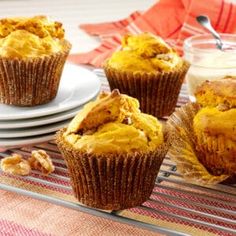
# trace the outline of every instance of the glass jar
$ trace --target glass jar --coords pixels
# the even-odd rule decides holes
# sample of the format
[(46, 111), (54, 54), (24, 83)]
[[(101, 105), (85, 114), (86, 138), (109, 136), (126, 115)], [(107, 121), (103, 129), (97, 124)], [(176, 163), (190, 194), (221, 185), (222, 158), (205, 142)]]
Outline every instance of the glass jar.
[(223, 42), (223, 50), (216, 49), (216, 42), (211, 34), (205, 34), (203, 35), (199, 35), (193, 36), (185, 40), (184, 45), (184, 57), (191, 65), (188, 72), (186, 76), (186, 80), (188, 89), (189, 97), (191, 101), (195, 101), (194, 93), (197, 87), (203, 82), (207, 80), (217, 80), (225, 77), (226, 76), (236, 76), (236, 35), (228, 34), (220, 34)]

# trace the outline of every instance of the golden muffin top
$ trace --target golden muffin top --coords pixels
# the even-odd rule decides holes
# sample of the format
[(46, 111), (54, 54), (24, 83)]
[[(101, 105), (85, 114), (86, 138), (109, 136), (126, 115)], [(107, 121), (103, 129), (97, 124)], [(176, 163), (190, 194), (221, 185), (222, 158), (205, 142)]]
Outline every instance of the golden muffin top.
[(228, 109), (236, 107), (236, 79), (231, 78), (229, 77), (230, 78), (225, 78), (220, 80), (212, 81), (206, 81), (198, 87), (195, 93), (196, 98), (198, 103), (205, 107), (205, 106), (209, 106), (213, 107), (220, 106), (222, 110)]
[(84, 106), (83, 110), (78, 113), (69, 125), (64, 135), (64, 139), (76, 149), (90, 153), (102, 154), (105, 153), (124, 153), (145, 152), (153, 151), (155, 149), (161, 144), (163, 143), (163, 137), (162, 126), (157, 119), (150, 115), (142, 113), (139, 109), (139, 104), (138, 100), (126, 95), (120, 94), (118, 90), (114, 90), (109, 94), (102, 93), (96, 100), (91, 102)]
[(194, 118), (193, 125), (195, 134), (202, 133), (206, 134), (208, 136), (213, 136), (217, 137), (221, 135), (234, 141), (236, 141), (236, 109), (229, 109), (231, 110), (222, 111), (215, 107), (204, 107), (198, 112)]
[(138, 71), (143, 72), (155, 72), (170, 71), (183, 65), (183, 61), (172, 48), (168, 45), (159, 37), (153, 35), (149, 33), (144, 33), (137, 35), (127, 35), (123, 37), (122, 42), (122, 49), (114, 53), (110, 59), (108, 59), (107, 64), (113, 68), (118, 70), (122, 70), (136, 72)]
[(13, 58), (28, 58), (47, 55), (61, 51), (62, 46), (61, 41), (64, 37), (64, 30), (61, 23), (52, 21), (45, 16), (36, 16), (34, 17), (26, 17), (10, 18), (0, 19), (0, 54), (2, 57)]
[(63, 24), (58, 22), (50, 20), (48, 17), (44, 16), (36, 16), (32, 17), (20, 17), (8, 18), (0, 19), (0, 38), (4, 38), (6, 37), (13, 32), (17, 30), (24, 30), (29, 32), (40, 37), (40, 38), (44, 38), (48, 36), (55, 38), (61, 39), (64, 38), (64, 30), (62, 25)]

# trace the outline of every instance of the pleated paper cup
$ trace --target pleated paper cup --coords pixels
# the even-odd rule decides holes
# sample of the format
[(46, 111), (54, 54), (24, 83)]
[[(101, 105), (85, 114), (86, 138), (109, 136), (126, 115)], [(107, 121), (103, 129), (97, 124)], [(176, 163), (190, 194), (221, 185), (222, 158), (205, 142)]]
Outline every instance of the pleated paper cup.
[(65, 62), (70, 50), (71, 45), (68, 41), (64, 40), (63, 45), (63, 50), (60, 52), (45, 56), (29, 59), (15, 59), (5, 58), (0, 56), (0, 102), (6, 104), (20, 106), (33, 106), (47, 103), (51, 101), (56, 96), (58, 89), (61, 76)]
[[(196, 140), (197, 138), (197, 143), (196, 148), (199, 153), (199, 158), (204, 165), (206, 166), (210, 166), (211, 168), (211, 172), (215, 174), (220, 174), (224, 173), (230, 175), (235, 173), (236, 175), (236, 153), (235, 144), (233, 144), (233, 141), (226, 138), (222, 135), (218, 135), (217, 137), (211, 137), (207, 136), (203, 133), (201, 133), (197, 135)], [(232, 154), (232, 149), (235, 149), (234, 154)]]
[(158, 172), (166, 153), (168, 149), (168, 143), (162, 145), (155, 151), (147, 153), (123, 154), (103, 154), (98, 155), (81, 151), (76, 149), (62, 137), (66, 129), (63, 129), (57, 133), (56, 142), (67, 164), (74, 193), (79, 202), (91, 207), (109, 210), (119, 210), (134, 207), (140, 205), (148, 199), (152, 192)]
[(138, 72), (120, 71), (113, 68), (106, 62), (104, 65), (104, 70), (108, 80), (109, 84), (111, 90), (118, 88), (120, 92), (136, 98), (140, 101), (140, 108), (142, 112), (150, 114), (156, 117), (161, 117), (170, 115), (175, 109), (180, 91), (182, 84), (189, 67), (189, 64), (185, 61), (182, 67), (169, 72), (162, 72), (150, 73)]
[(177, 165), (178, 171), (182, 174), (185, 179), (199, 184), (208, 185), (216, 184), (227, 180), (232, 181), (230, 180), (235, 179), (235, 175), (233, 173), (229, 173), (227, 169), (223, 168), (222, 170), (222, 164), (226, 161), (221, 159), (219, 155), (217, 155), (218, 151), (216, 149), (214, 150), (215, 154), (210, 155), (208, 151), (209, 147), (203, 150), (199, 150), (196, 137), (193, 128), (193, 121), (194, 117), (200, 109), (199, 105), (195, 103), (189, 103), (184, 106), (176, 110), (170, 117), (167, 123), (168, 126), (174, 136), (171, 146), (169, 150), (169, 154), (171, 158)]

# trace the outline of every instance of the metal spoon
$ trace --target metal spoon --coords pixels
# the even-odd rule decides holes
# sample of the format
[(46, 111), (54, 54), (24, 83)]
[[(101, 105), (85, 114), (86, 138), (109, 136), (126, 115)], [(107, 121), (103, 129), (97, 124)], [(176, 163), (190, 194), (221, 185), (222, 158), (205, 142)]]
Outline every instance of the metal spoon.
[(216, 40), (216, 47), (221, 50), (223, 50), (223, 44), (222, 40), (220, 36), (214, 29), (211, 24), (210, 20), (207, 16), (201, 15), (200, 15), (196, 17), (196, 19), (198, 22), (200, 24), (211, 33)]

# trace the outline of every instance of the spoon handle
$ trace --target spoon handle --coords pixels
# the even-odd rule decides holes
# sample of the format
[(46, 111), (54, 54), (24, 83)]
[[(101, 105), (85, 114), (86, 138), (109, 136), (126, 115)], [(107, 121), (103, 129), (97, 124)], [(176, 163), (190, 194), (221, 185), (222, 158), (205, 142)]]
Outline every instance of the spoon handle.
[(220, 35), (216, 32), (212, 26), (210, 21), (208, 17), (206, 16), (200, 15), (196, 17), (196, 19), (198, 22), (199, 23), (207, 30), (211, 33), (216, 40), (216, 45), (218, 49), (223, 50), (223, 45)]
[(209, 21), (205, 23), (205, 28), (214, 36), (217, 41), (217, 47), (218, 45), (218, 44), (222, 46), (223, 46), (220, 35), (215, 31), (210, 22), (211, 21)]

